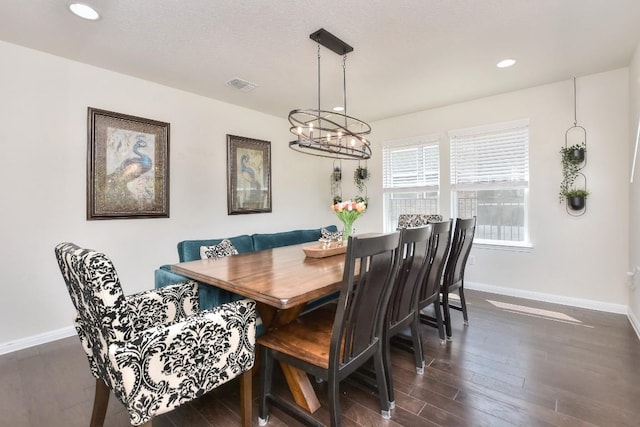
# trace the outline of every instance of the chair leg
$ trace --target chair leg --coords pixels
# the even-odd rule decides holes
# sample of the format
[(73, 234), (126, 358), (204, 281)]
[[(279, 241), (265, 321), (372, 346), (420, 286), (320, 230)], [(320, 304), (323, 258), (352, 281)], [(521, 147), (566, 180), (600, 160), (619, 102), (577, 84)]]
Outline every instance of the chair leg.
[(252, 423), (252, 373), (252, 369), (244, 372), (240, 375), (241, 413), (241, 425), (244, 427), (251, 427)]
[(465, 296), (464, 293), (463, 286), (460, 286), (459, 290), (459, 294), (461, 303), (461, 307), (463, 315), (464, 324), (467, 325), (469, 324), (468, 319), (467, 309)]
[(265, 426), (268, 422), (269, 414), (268, 397), (271, 392), (272, 381), (273, 365), (274, 361), (271, 355), (271, 350), (265, 347), (261, 348), (262, 358), (262, 372), (261, 377), (262, 391), (260, 399), (258, 424), (261, 426)]
[(441, 344), (445, 344), (445, 332), (443, 319), (443, 315), (441, 305), (441, 304), (438, 298), (434, 303), (435, 313), (436, 317), (436, 321), (441, 342)]
[(90, 427), (103, 427), (110, 394), (110, 390), (106, 384), (102, 379), (96, 379), (96, 384), (92, 414), (90, 423)]
[[(425, 365), (421, 340), (419, 328), (420, 321), (419, 320), (418, 314), (416, 311), (414, 321), (410, 324), (413, 346), (413, 350), (416, 368), (416, 372), (421, 375), (424, 374), (424, 367)], [(388, 383), (391, 393), (393, 392), (392, 387), (392, 383), (390, 382)]]
[(384, 419), (390, 419), (390, 408), (391, 410), (389, 399), (389, 390), (385, 375), (384, 368), (383, 355), (382, 351), (378, 351), (373, 357), (376, 375), (381, 410), (381, 414)]
[(337, 427), (341, 426), (341, 411), (339, 399), (340, 395), (339, 390), (339, 382), (335, 373), (329, 372), (328, 381), (328, 403), (330, 411), (330, 423), (331, 427)]
[(451, 340), (452, 333), (449, 302), (449, 298), (448, 290), (443, 290), (442, 295), (442, 307), (444, 315), (444, 321), (446, 332), (447, 340)]
[[(390, 408), (395, 407), (395, 399), (393, 387), (393, 383), (391, 361), (390, 351), (391, 343), (391, 338), (387, 332), (384, 337), (383, 360), (383, 366), (384, 376), (388, 389), (387, 395)], [(382, 393), (382, 392), (379, 388), (379, 392)]]

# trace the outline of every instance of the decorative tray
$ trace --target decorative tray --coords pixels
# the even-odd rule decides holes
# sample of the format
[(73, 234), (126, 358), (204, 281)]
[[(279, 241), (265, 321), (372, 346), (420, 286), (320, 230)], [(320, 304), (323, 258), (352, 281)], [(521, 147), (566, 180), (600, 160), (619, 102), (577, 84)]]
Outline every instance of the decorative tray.
[(304, 252), (307, 257), (316, 258), (322, 258), (345, 253), (347, 248), (347, 245), (337, 244), (333, 244), (329, 246), (322, 243), (318, 243), (313, 245), (303, 247)]

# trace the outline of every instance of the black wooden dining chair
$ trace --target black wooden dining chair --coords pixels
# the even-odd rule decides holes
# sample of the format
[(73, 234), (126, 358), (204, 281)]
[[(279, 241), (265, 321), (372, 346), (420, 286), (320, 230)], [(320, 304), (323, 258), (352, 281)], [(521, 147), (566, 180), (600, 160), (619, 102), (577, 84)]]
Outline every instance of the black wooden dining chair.
[(389, 298), (397, 271), (399, 232), (373, 236), (350, 237), (346, 255), (341, 291), (336, 309), (321, 307), (280, 328), (269, 331), (257, 340), (262, 349), (262, 395), (260, 400), (259, 419), (260, 426), (267, 424), (270, 404), (277, 406), (306, 423), (316, 425), (317, 421), (294, 404), (272, 393), (271, 388), (274, 359), (282, 361), (328, 382), (328, 400), (331, 426), (340, 426), (339, 383), (373, 357), (379, 395), (381, 412), (384, 418), (390, 418), (390, 406), (383, 357), (383, 330)]
[[(445, 343), (445, 331), (443, 321), (443, 316), (441, 306), (441, 293), (444, 269), (450, 249), (452, 220), (431, 223), (431, 230), (428, 253), (429, 253), (428, 266), (419, 295), (418, 309), (420, 322), (437, 328), (441, 342)], [(430, 315), (429, 308), (433, 304), (434, 316)]]
[(428, 265), (428, 254), (431, 229), (431, 225), (421, 227), (402, 229), (400, 234), (399, 253), (400, 258), (398, 272), (389, 301), (385, 334), (385, 370), (389, 395), (389, 401), (392, 409), (395, 405), (390, 350), (392, 338), (402, 333), (408, 327), (410, 331), (412, 344), (411, 349), (414, 355), (416, 371), (419, 375), (424, 373), (424, 360), (419, 328), (418, 305), (418, 299)]
[[(472, 246), (476, 225), (476, 216), (467, 219), (457, 218), (452, 239), (450, 251), (444, 273), (442, 285), (442, 303), (444, 314), (444, 320), (447, 338), (450, 339), (452, 335), (450, 309), (454, 309), (462, 312), (465, 325), (468, 325), (468, 316), (466, 302), (464, 294), (464, 276), (466, 264)], [(449, 294), (457, 289), (460, 299), (460, 306), (454, 305), (449, 303)]]

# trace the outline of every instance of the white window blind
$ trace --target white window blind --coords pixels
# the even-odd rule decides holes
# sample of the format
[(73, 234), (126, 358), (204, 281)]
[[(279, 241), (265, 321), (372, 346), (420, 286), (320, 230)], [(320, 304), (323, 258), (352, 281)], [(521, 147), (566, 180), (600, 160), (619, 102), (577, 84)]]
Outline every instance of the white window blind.
[(399, 215), (416, 213), (431, 214), (439, 214), (439, 187), (440, 181), (439, 146), (439, 134), (428, 135), (386, 143), (383, 147), (383, 199), (384, 223), (385, 231), (391, 231), (396, 229)]
[(388, 190), (395, 189), (423, 188), (437, 190), (439, 186), (439, 139), (437, 135), (430, 137), (425, 137), (399, 144), (388, 145), (383, 148), (383, 188)]
[(477, 217), (476, 231), (474, 241), (479, 243), (504, 245), (525, 246), (529, 245), (529, 222), (528, 218), (529, 206), (528, 192), (529, 174), (529, 120), (518, 121), (450, 132), (452, 214), (458, 217)]
[(462, 190), (466, 188), (476, 188), (479, 184), (483, 187), (518, 188), (528, 187), (529, 173), (529, 140), (528, 121), (520, 121), (504, 125), (500, 125), (450, 132), (451, 168), (451, 180), (452, 190)]

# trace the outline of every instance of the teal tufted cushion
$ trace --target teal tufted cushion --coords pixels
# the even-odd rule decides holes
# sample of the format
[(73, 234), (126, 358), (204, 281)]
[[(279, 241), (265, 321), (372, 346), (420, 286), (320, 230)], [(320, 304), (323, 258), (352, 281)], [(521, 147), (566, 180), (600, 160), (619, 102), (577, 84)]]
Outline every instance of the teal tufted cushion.
[[(187, 240), (179, 242), (177, 246), (179, 258), (180, 262), (192, 261), (201, 259), (200, 254), (200, 246), (211, 246), (216, 245), (222, 242), (223, 238), (218, 239), (198, 240)], [(251, 236), (247, 235), (241, 235), (229, 238), (229, 239), (238, 252), (241, 253), (251, 252), (255, 250)]]
[[(267, 233), (252, 235), (253, 242), (255, 251), (263, 250), (309, 242), (316, 241), (321, 237), (321, 228), (316, 229), (302, 230), (295, 230), (291, 231), (267, 234)], [(324, 228), (331, 231), (337, 231), (335, 224)]]

